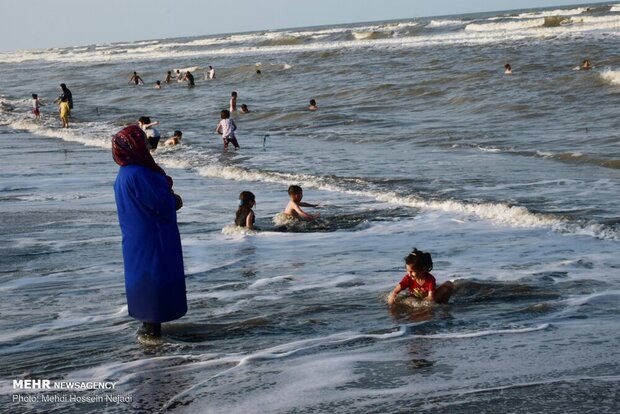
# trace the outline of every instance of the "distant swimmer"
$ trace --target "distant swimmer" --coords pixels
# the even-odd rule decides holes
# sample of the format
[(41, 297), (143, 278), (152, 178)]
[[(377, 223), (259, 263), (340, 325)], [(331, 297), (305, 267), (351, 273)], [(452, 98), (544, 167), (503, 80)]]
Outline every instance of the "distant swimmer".
[(308, 110), (313, 111), (319, 110), (315, 99), (311, 99), (309, 102)]
[(150, 150), (156, 149), (160, 140), (161, 136), (159, 130), (154, 127), (160, 123), (157, 121), (151, 122), (150, 117), (143, 116), (138, 119), (138, 125), (146, 135), (146, 138), (148, 146)]
[(155, 89), (161, 89), (161, 82), (158, 80), (157, 80), (154, 86)]
[(433, 267), (432, 259), (430, 253), (425, 253), (414, 248), (412, 252), (405, 258), (406, 269), (407, 273), (399, 284), (398, 283), (388, 297), (388, 305), (393, 305), (398, 294), (402, 291), (408, 289), (410, 296), (420, 300), (438, 303), (447, 303), (453, 291), (453, 282), (447, 281), (437, 288), (435, 278), (430, 272)]
[(207, 75), (207, 79), (210, 80), (214, 79), (216, 78), (215, 69), (214, 70), (213, 66), (209, 65), (208, 68)]
[(68, 128), (69, 126), (70, 107), (68, 98), (66, 97), (62, 97), (59, 103), (59, 117), (62, 123), (62, 127), (64, 128)]
[(262, 73), (260, 69), (257, 69), (256, 72), (257, 75), (261, 75)]
[(177, 145), (181, 142), (182, 138), (182, 132), (178, 130), (175, 130), (173, 136), (169, 138), (164, 142), (164, 146), (172, 146)]
[(66, 97), (68, 100), (69, 105), (69, 109), (73, 109), (73, 104), (72, 93), (68, 88), (65, 83), (61, 83), (60, 86), (62, 92), (60, 96), (53, 102), (59, 104), (60, 103), (62, 99)]
[(133, 83), (136, 85), (143, 85), (144, 83), (141, 77), (134, 71), (133, 74), (128, 83)]
[(243, 113), (250, 113), (250, 111), (247, 105), (246, 104), (242, 104), (241, 107), (240, 112)]
[(32, 112), (35, 116), (35, 120), (39, 121), (40, 119), (40, 108), (41, 106), (45, 106), (40, 99), (37, 94), (32, 94)]
[(230, 104), (229, 111), (232, 113), (237, 111), (236, 102), (237, 104), (237, 99), (238, 95), (236, 91), (232, 91), (231, 94)]
[(511, 75), (512, 73), (512, 69), (509, 63), (506, 63), (504, 66), (505, 71), (504, 73), (508, 75)]
[(177, 82), (182, 82), (183, 80), (183, 75), (178, 68), (177, 70), (176, 68), (176, 78)]
[(184, 74), (183, 80), (188, 82), (188, 86), (190, 87), (194, 87), (195, 86), (194, 77), (189, 70)]
[(586, 70), (592, 69), (593, 67), (588, 59), (584, 59), (581, 64), (580, 68)]
[(297, 219), (314, 220), (320, 216), (320, 214), (312, 215), (305, 212), (300, 207), (307, 207), (318, 208), (319, 206), (318, 204), (314, 204), (306, 203), (301, 201), (303, 197), (303, 190), (300, 186), (296, 185), (292, 185), (288, 187), (289, 202), (284, 210), (284, 214), (290, 217), (297, 218)]
[(236, 125), (232, 119), (230, 119), (230, 112), (227, 110), (221, 110), (221, 120), (216, 128), (216, 132), (222, 136), (225, 151), (228, 147), (231, 142), (237, 151), (240, 147), (236, 138), (235, 132), (237, 128)]
[(252, 209), (256, 205), (255, 198), (253, 193), (249, 191), (242, 191), (239, 196), (239, 206), (235, 218), (235, 224), (238, 226), (247, 228), (249, 230), (255, 230), (254, 226), (255, 220), (255, 215)]
[(172, 80), (172, 72), (168, 70), (165, 78), (164, 83), (169, 84)]

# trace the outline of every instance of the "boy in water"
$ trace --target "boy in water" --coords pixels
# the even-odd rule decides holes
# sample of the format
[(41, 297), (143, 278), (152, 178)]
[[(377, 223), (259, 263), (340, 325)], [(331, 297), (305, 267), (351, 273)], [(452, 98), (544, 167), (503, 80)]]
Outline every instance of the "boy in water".
[(311, 99), (309, 102), (308, 110), (313, 111), (319, 110), (315, 99)]
[(235, 131), (237, 129), (236, 125), (232, 119), (230, 119), (230, 111), (226, 110), (221, 110), (221, 120), (216, 128), (216, 132), (222, 136), (225, 151), (228, 147), (228, 143), (232, 143), (236, 151), (240, 148), (236, 138)]
[(232, 113), (237, 111), (237, 105), (236, 107), (238, 95), (236, 91), (232, 91), (234, 92), (231, 92), (230, 107), (229, 111)]
[(44, 106), (44, 105), (39, 98), (37, 94), (32, 94), (32, 111), (35, 116), (35, 120), (39, 121), (40, 119), (40, 106)]
[(174, 135), (166, 140), (164, 143), (165, 146), (172, 146), (176, 145), (180, 143), (182, 139), (182, 132), (178, 130), (176, 130), (175, 132), (174, 130)]
[(188, 85), (190, 88), (195, 86), (195, 82), (194, 77), (189, 70), (185, 73), (183, 80), (188, 82)]
[(143, 85), (144, 83), (141, 77), (134, 71), (132, 76), (128, 83), (133, 83), (136, 85)]
[(156, 149), (158, 145), (159, 141), (161, 137), (159, 130), (154, 127), (159, 124), (159, 121), (151, 122), (150, 117), (143, 116), (139, 118), (138, 122), (138, 126), (145, 132), (148, 146), (150, 150)]
[(215, 74), (215, 69), (210, 65), (208, 66), (207, 79), (210, 80), (215, 79), (216, 75)]
[(320, 216), (320, 214), (312, 215), (305, 212), (300, 207), (308, 207), (317, 208), (320, 206), (317, 204), (313, 204), (302, 202), (301, 201), (303, 197), (303, 191), (301, 187), (296, 185), (291, 185), (288, 189), (288, 193), (290, 200), (284, 211), (284, 214), (291, 217), (299, 219), (314, 220)]

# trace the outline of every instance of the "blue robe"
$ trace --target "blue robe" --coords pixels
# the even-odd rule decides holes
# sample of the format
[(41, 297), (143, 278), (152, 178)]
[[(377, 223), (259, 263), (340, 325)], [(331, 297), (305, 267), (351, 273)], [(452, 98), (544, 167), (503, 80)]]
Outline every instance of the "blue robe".
[(176, 214), (176, 202), (171, 192), (165, 176), (147, 168), (136, 165), (129, 165), (120, 168), (114, 185), (118, 216), (123, 237), (122, 242), (125, 276), (125, 283), (129, 315), (143, 322), (158, 323), (174, 320), (183, 316), (187, 311), (186, 294), (181, 243)]

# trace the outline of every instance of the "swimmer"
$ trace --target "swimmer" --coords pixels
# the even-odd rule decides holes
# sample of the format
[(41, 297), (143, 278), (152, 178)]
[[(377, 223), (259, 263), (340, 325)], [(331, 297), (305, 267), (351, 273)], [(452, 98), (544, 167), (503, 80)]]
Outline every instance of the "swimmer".
[(504, 73), (508, 75), (511, 75), (512, 73), (512, 69), (510, 64), (508, 63), (507, 62), (504, 66), (505, 71)]
[(172, 80), (172, 75), (171, 71), (167, 71), (166, 77), (165, 78), (164, 83), (169, 84)]
[(249, 191), (242, 191), (239, 196), (239, 206), (235, 218), (235, 224), (238, 226), (247, 228), (249, 230), (255, 230), (254, 226), (255, 220), (255, 215), (252, 209), (256, 204), (255, 197), (253, 193)]
[(242, 104), (241, 107), (240, 112), (243, 113), (249, 113), (250, 111), (247, 105), (246, 104)]
[(581, 67), (579, 68), (586, 70), (592, 69), (593, 67), (588, 59), (584, 59), (582, 62)]
[(150, 150), (156, 149), (160, 140), (161, 136), (159, 130), (153, 127), (160, 123), (157, 121), (151, 122), (150, 117), (143, 116), (139, 118), (138, 122), (138, 126), (145, 132), (148, 146)]
[(388, 305), (393, 305), (398, 294), (403, 290), (408, 289), (410, 296), (426, 301), (440, 303), (447, 303), (453, 291), (453, 284), (449, 280), (436, 289), (436, 281), (433, 275), (429, 273), (433, 266), (432, 259), (430, 253), (425, 253), (414, 248), (412, 252), (405, 258), (406, 269), (407, 273), (399, 284), (398, 283), (388, 297)]
[(308, 110), (313, 111), (319, 110), (316, 102), (315, 99), (311, 99), (309, 102)]
[(299, 219), (303, 219), (312, 221), (321, 216), (320, 214), (312, 215), (305, 212), (300, 207), (306, 207), (319, 208), (319, 204), (313, 204), (302, 202), (301, 201), (303, 197), (303, 191), (301, 187), (296, 185), (291, 185), (288, 189), (288, 194), (290, 199), (284, 211), (284, 214), (290, 217)]
[(210, 65), (208, 67), (207, 75), (207, 79), (210, 80), (215, 79), (216, 75), (215, 73), (215, 69)]
[(183, 80), (183, 75), (178, 68), (176, 71), (176, 78), (177, 82), (182, 82)]
[(133, 74), (128, 83), (132, 83), (132, 82), (136, 85), (143, 85), (144, 83), (141, 77), (134, 71)]
[(182, 139), (182, 132), (178, 130), (175, 130), (173, 136), (169, 138), (164, 142), (164, 146), (172, 146), (176, 145), (180, 143)]
[(188, 82), (188, 85), (190, 88), (195, 86), (194, 80), (194, 76), (192, 75), (190, 71), (187, 71), (184, 76), (183, 79), (183, 80)]
[(161, 89), (161, 82), (158, 80), (157, 80), (154, 87), (156, 89)]
[(237, 98), (238, 96), (236, 91), (231, 92), (230, 107), (229, 109), (230, 113), (236, 112), (237, 108), (236, 109)]
[(262, 73), (260, 69), (257, 69), (256, 72), (257, 75), (261, 75)]

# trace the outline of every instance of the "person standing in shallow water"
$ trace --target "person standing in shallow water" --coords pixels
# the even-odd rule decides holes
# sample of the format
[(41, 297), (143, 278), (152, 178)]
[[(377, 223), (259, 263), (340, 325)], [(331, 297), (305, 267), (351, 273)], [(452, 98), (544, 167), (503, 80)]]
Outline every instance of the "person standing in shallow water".
[(129, 315), (142, 322), (145, 333), (155, 336), (161, 336), (161, 324), (183, 317), (187, 311), (186, 290), (181, 242), (178, 228), (176, 211), (182, 207), (182, 198), (172, 191), (173, 181), (153, 159), (147, 147), (145, 133), (136, 125), (124, 128), (112, 138), (112, 153), (114, 160), (120, 167), (114, 186), (118, 217), (122, 235), (122, 248), (124, 261), (125, 283)]

